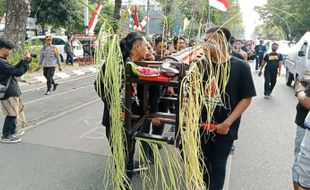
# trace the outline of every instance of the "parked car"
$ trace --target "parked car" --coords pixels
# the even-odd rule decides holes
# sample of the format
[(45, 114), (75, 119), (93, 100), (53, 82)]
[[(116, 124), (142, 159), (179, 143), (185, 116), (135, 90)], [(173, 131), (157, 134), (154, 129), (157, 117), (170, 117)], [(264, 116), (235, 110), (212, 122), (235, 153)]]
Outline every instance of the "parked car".
[[(66, 61), (66, 54), (64, 50), (64, 48), (65, 44), (68, 40), (67, 36), (52, 36), (52, 44), (59, 49), (61, 61), (64, 62), (65, 59)], [(77, 40), (74, 40), (72, 43), (73, 52), (74, 56), (74, 59), (79, 58), (84, 56), (84, 52), (82, 44)], [(27, 43), (32, 42), (30, 43), (34, 46), (38, 46), (37, 45), (38, 39), (40, 43), (41, 41), (40, 48), (42, 48), (44, 43), (45, 43), (45, 36), (34, 36), (25, 41), (25, 43)]]
[(89, 36), (79, 35), (75, 35), (72, 37), (80, 41), (83, 46), (84, 52), (84, 56), (93, 56), (96, 48), (97, 43), (96, 36)]
[(284, 65), (286, 69), (286, 83), (289, 87), (290, 86), (293, 80), (299, 80), (306, 79), (310, 78), (310, 32), (307, 32), (295, 45), (291, 47), (291, 51), (289, 53), (287, 57), (284, 61)]

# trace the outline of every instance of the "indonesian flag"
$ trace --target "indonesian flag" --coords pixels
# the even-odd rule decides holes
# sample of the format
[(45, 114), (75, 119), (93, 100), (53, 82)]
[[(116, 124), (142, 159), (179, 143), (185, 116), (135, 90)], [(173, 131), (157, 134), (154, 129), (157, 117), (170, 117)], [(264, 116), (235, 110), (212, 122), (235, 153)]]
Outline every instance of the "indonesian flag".
[(135, 31), (138, 32), (142, 31), (144, 27), (145, 27), (147, 23), (150, 19), (150, 17), (149, 16), (145, 16), (143, 20), (141, 22), (138, 27), (135, 28)]
[(131, 15), (133, 10), (132, 6), (130, 6), (127, 10), (129, 15)]
[(92, 15), (91, 20), (89, 22), (88, 27), (88, 31), (91, 33), (93, 33), (95, 27), (98, 21), (98, 16), (102, 8), (103, 7), (101, 2), (99, 3), (98, 4), (93, 14)]
[(226, 12), (229, 7), (229, 3), (228, 0), (209, 0), (209, 5), (219, 10)]
[(139, 25), (138, 11), (138, 7), (136, 6), (135, 5), (135, 9), (133, 22), (134, 26), (138, 27)]

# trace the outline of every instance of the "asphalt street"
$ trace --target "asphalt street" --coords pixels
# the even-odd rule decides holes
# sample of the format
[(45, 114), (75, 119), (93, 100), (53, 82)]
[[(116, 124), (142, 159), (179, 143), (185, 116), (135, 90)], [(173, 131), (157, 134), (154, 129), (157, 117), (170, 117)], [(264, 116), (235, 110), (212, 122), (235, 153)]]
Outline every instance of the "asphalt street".
[(294, 157), (293, 153), (294, 145), (294, 141), (296, 130), (295, 119), (297, 99), (293, 88), (286, 86), (284, 73), (279, 77), (271, 99), (264, 99), (263, 94), (264, 78), (257, 76), (257, 72), (253, 70), (253, 79), (254, 77), (257, 93), (257, 97), (254, 98), (251, 105), (242, 118), (239, 134), (239, 139), (235, 142), (236, 150), (231, 157), (231, 163), (228, 167), (230, 171), (228, 175), (229, 185), (229, 190), (288, 190), (292, 189), (291, 169)]
[[(103, 176), (107, 160), (110, 153), (108, 143), (105, 137), (105, 129), (100, 125), (102, 114), (102, 102), (97, 98), (93, 88), (94, 74), (61, 81), (58, 89), (49, 96), (44, 95), (46, 89), (44, 85), (28, 85), (22, 86), (23, 93), (22, 98), (25, 104), (25, 112), (31, 128), (22, 139), (22, 143), (10, 145), (6, 144), (0, 144), (0, 190), (103, 190)], [(296, 113), (295, 108), (297, 101), (292, 88), (285, 85), (284, 74), (279, 78), (271, 99), (267, 100), (263, 98), (263, 78), (257, 78), (257, 72), (253, 71), (253, 75), (258, 96), (254, 98), (252, 104), (243, 116), (235, 151), (228, 160), (225, 190), (291, 190), (291, 168), (293, 160), (293, 147), (295, 132), (294, 118)], [(133, 189), (139, 190), (138, 184)], [(3, 124), (3, 114), (0, 119)]]

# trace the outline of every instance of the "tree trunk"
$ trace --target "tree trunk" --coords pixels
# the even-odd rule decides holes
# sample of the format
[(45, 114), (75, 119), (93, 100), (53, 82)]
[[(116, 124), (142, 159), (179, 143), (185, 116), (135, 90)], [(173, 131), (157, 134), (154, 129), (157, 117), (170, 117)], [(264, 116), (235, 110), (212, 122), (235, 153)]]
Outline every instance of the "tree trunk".
[(6, 1), (7, 5), (7, 11), (5, 24), (4, 37), (12, 42), (16, 45), (18, 46), (20, 43), (24, 41), (26, 33), (26, 25), (27, 19), (30, 13), (30, 1), (28, 0), (8, 0)]
[(166, 23), (165, 36), (170, 37), (172, 29), (171, 27), (172, 25), (173, 19), (171, 14), (172, 12), (172, 4), (175, 2), (172, 0), (167, 0), (166, 8), (165, 13), (166, 18), (167, 16), (168, 22)]
[(119, 21), (121, 17), (120, 12), (121, 10), (122, 0), (115, 0), (115, 4), (113, 16), (114, 20), (113, 25), (114, 32), (116, 32), (119, 26), (119, 22), (117, 21)]

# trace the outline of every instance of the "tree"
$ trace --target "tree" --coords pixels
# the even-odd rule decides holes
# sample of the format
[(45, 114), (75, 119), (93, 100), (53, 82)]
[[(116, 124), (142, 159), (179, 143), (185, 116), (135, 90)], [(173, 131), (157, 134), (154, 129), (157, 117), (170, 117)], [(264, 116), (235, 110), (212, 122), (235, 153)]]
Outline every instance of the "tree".
[(6, 12), (6, 0), (0, 0), (0, 19), (1, 21), (4, 16)]
[(35, 17), (37, 19), (37, 23), (41, 25), (43, 34), (46, 28), (46, 25), (51, 25), (57, 27), (63, 27), (67, 29), (74, 28), (76, 28), (71, 26), (76, 26), (82, 28), (83, 26), (83, 12), (81, 8), (81, 5), (79, 0), (65, 0), (67, 1), (59, 0), (32, 0), (31, 3), (31, 17)]
[(26, 24), (27, 18), (30, 12), (30, 4), (29, 0), (20, 0), (16, 1), (8, 0), (6, 2), (6, 8), (7, 12), (6, 17), (5, 28), (4, 33), (4, 37), (11, 41), (16, 45), (20, 44), (25, 39), (26, 29)]
[(157, 2), (159, 2), (163, 8), (163, 14), (165, 18), (163, 20), (163, 27), (165, 30), (165, 36), (170, 36), (172, 32), (173, 28), (173, 23), (177, 23), (175, 21), (176, 18), (174, 14), (175, 13), (177, 12), (177, 1), (173, 0), (157, 0)]
[(226, 12), (222, 12), (214, 8), (210, 8), (207, 1), (199, 0), (180, 0), (178, 6), (181, 11), (190, 21), (190, 26), (187, 32), (191, 34), (197, 34), (201, 28), (202, 25), (206, 23), (211, 22), (215, 25), (219, 26), (223, 26), (229, 29), (232, 33), (234, 37), (240, 39), (244, 37), (244, 27), (242, 18), (240, 8), (237, 3), (233, 3), (231, 0), (230, 7)]
[(113, 15), (114, 20), (113, 24), (113, 28), (115, 32), (116, 32), (119, 26), (119, 23), (116, 21), (120, 20), (121, 16), (121, 12), (122, 0), (115, 0), (115, 3)]
[[(265, 25), (266, 25), (265, 29), (272, 28), (277, 28), (282, 31), (286, 39), (290, 39), (292, 37), (299, 37), (303, 35), (307, 31), (310, 29), (310, 22), (308, 14), (310, 10), (310, 1), (304, 0), (297, 0), (299, 1), (293, 0), (268, 0), (266, 5), (254, 8), (259, 13), (261, 20), (263, 20)], [(267, 30), (263, 32), (268, 32)]]

